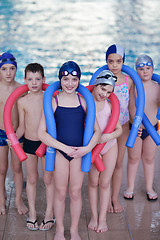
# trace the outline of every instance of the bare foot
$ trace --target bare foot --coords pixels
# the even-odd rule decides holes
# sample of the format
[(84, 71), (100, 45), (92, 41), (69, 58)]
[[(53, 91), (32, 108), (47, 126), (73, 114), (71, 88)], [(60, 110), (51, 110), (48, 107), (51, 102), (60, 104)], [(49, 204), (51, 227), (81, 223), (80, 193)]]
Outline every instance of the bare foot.
[(114, 212), (113, 206), (111, 200), (108, 205), (108, 207), (107, 212), (112, 213)]
[(81, 240), (81, 238), (78, 232), (73, 232), (75, 233), (71, 233), (71, 239), (69, 240)]
[(102, 233), (108, 231), (108, 227), (106, 221), (100, 221), (98, 227), (96, 231), (98, 233)]
[(55, 233), (54, 240), (66, 240), (66, 238), (64, 236), (64, 232), (58, 232), (58, 231)]
[(5, 198), (2, 197), (0, 200), (0, 215), (5, 215), (6, 214), (5, 203)]
[(48, 220), (45, 219), (43, 220), (39, 228), (39, 230), (43, 230), (41, 231), (45, 230), (43, 231), (47, 230), (46, 231), (51, 229), (54, 225), (56, 221), (54, 217), (54, 220), (53, 218)]
[(30, 230), (35, 231), (39, 229), (38, 225), (37, 220), (33, 220), (28, 218), (27, 221), (27, 228)]
[(114, 200), (113, 203), (114, 214), (115, 213), (122, 213), (120, 212), (124, 211), (124, 209), (121, 204), (120, 205), (119, 198), (118, 200)]
[(23, 200), (18, 201), (20, 202), (16, 201), (16, 205), (18, 213), (21, 215), (23, 215), (27, 213), (28, 211), (28, 209), (25, 205), (23, 201)]
[(6, 213), (5, 204), (0, 203), (0, 215), (6, 215)]
[(98, 226), (97, 220), (91, 218), (91, 219), (88, 225), (88, 228), (94, 231), (97, 229), (97, 224)]

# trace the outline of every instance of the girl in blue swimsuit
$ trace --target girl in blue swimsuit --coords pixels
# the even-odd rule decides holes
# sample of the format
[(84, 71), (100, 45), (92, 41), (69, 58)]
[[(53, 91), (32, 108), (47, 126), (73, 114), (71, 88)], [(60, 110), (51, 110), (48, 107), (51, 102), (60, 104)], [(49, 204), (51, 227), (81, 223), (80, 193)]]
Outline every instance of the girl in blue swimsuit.
[(61, 84), (61, 90), (58, 95), (54, 98), (52, 103), (57, 129), (57, 140), (53, 138), (47, 133), (46, 128), (45, 118), (43, 113), (40, 123), (39, 130), (39, 139), (47, 145), (56, 149), (54, 178), (55, 184), (55, 190), (54, 209), (56, 220), (56, 232), (53, 240), (61, 239), (65, 239), (64, 234), (64, 223), (65, 201), (67, 190), (69, 188), (70, 201), (71, 223), (70, 231), (71, 235), (71, 239), (75, 239), (79, 240), (81, 239), (78, 232), (78, 227), (82, 204), (81, 194), (81, 190), (84, 176), (84, 172), (81, 171), (81, 166), (82, 156), (90, 152), (97, 143), (101, 133), (97, 122), (95, 122), (95, 127), (93, 137), (87, 146), (83, 147), (82, 144), (86, 111), (86, 103), (83, 97), (79, 97), (76, 92), (81, 75), (80, 67), (73, 61), (69, 61), (62, 65), (59, 72), (59, 77)]

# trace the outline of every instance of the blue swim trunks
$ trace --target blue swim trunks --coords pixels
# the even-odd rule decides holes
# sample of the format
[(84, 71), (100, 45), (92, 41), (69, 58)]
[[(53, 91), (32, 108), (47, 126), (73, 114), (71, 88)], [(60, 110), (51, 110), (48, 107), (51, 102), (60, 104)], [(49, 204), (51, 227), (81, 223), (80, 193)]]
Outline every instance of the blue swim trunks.
[[(8, 145), (6, 140), (8, 139), (5, 131), (1, 129), (0, 130), (0, 146), (4, 146)], [(20, 143), (23, 142), (24, 137), (21, 137), (19, 140)]]

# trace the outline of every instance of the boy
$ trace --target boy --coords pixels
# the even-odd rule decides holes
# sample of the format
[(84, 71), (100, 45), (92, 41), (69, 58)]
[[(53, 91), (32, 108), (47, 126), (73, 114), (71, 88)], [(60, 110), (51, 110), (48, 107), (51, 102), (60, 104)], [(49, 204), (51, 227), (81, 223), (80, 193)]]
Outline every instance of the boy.
[[(6, 214), (5, 203), (6, 194), (5, 191), (5, 180), (8, 168), (8, 156), (9, 148), (7, 142), (7, 137), (5, 131), (4, 132), (3, 113), (4, 107), (7, 99), (12, 92), (21, 85), (17, 82), (15, 81), (15, 77), (17, 69), (17, 64), (16, 60), (13, 55), (7, 52), (3, 53), (0, 57), (0, 154), (1, 158), (0, 163), (0, 214), (4, 215)], [(23, 177), (22, 166), (19, 160), (12, 149), (11, 150), (11, 165), (14, 176), (14, 181), (15, 185), (16, 195), (15, 203), (19, 214), (25, 214), (28, 210), (26, 206), (24, 204), (22, 199)], [(12, 114), (12, 119), (13, 129), (16, 130), (18, 126), (18, 118), (17, 103), (15, 103), (13, 107)]]
[[(127, 169), (128, 183), (128, 187), (124, 194), (124, 198), (131, 200), (134, 198), (134, 186), (136, 175), (137, 170), (140, 160), (142, 159), (144, 169), (144, 173), (146, 185), (146, 189), (147, 199), (150, 201), (156, 201), (158, 197), (156, 192), (153, 189), (154, 167), (154, 159), (157, 147), (155, 143), (149, 135), (143, 125), (141, 125), (136, 141), (133, 148), (128, 148), (128, 164)], [(145, 108), (144, 112), (152, 124), (157, 131), (157, 120), (156, 116), (158, 108), (160, 101), (160, 85), (153, 81), (152, 80), (153, 70), (154, 68), (152, 59), (147, 55), (143, 54), (138, 57), (136, 61), (136, 69), (138, 74), (142, 80), (145, 92)]]
[[(38, 158), (35, 154), (35, 152), (42, 142), (39, 139), (37, 133), (39, 123), (43, 104), (43, 96), (42, 85), (45, 81), (44, 70), (40, 64), (36, 63), (31, 63), (26, 66), (25, 71), (25, 76), (24, 80), (27, 85), (29, 89), (29, 93), (23, 97), (18, 100), (19, 124), (16, 133), (18, 139), (24, 135), (24, 142), (23, 147), (24, 151), (27, 155), (27, 160), (25, 161), (26, 165), (27, 177), (27, 184), (26, 188), (28, 200), (29, 208), (29, 217), (27, 220), (27, 228), (30, 230), (48, 230), (54, 225), (55, 219), (53, 219), (53, 193), (54, 189), (53, 178), (53, 173), (44, 171), (44, 180), (46, 187), (46, 191), (47, 207), (45, 217), (39, 229), (37, 221), (35, 204), (36, 196), (36, 186), (38, 178)], [(42, 166), (44, 170), (45, 158), (42, 158)]]

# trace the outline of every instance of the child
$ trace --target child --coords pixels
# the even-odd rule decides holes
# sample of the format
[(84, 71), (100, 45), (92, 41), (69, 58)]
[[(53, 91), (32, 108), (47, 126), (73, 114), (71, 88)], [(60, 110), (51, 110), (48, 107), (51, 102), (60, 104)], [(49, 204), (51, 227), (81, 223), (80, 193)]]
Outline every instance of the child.
[[(122, 126), (122, 133), (120, 137), (118, 139), (118, 153), (117, 160), (112, 180), (112, 191), (111, 202), (109, 205), (108, 211), (118, 213), (123, 211), (123, 208), (120, 203), (119, 198), (119, 194), (122, 181), (123, 173), (123, 161), (126, 148), (126, 146), (125, 146), (129, 133), (129, 111), (128, 109), (130, 104), (131, 109), (132, 108), (136, 107), (133, 103), (134, 95), (134, 84), (131, 78), (128, 76), (122, 73), (121, 69), (125, 59), (125, 54), (124, 49), (120, 46), (116, 45), (112, 45), (107, 49), (106, 54), (106, 61), (108, 65), (109, 70), (117, 77), (117, 82), (114, 91), (120, 103), (120, 122)], [(132, 102), (132, 107), (131, 105)]]
[[(128, 162), (127, 169), (128, 183), (128, 187), (124, 194), (124, 198), (130, 200), (134, 198), (134, 186), (136, 175), (137, 170), (140, 160), (142, 159), (144, 169), (144, 173), (146, 185), (146, 189), (147, 199), (150, 201), (154, 201), (158, 198), (157, 194), (153, 189), (154, 167), (154, 159), (157, 147), (157, 146), (150, 136), (149, 136), (147, 131), (142, 124), (137, 137), (133, 148), (128, 148)], [(157, 114), (158, 108), (160, 101), (160, 85), (153, 81), (152, 80), (153, 70), (154, 68), (152, 59), (147, 55), (143, 54), (138, 57), (136, 61), (136, 68), (137, 72), (141, 79), (143, 83), (145, 94), (145, 108), (144, 112), (157, 131), (158, 128), (156, 114)]]
[[(4, 107), (7, 99), (12, 92), (21, 85), (21, 84), (16, 81), (15, 82), (15, 77), (17, 69), (17, 63), (15, 57), (11, 54), (7, 52), (3, 53), (0, 57), (0, 154), (1, 158), (0, 165), (0, 214), (4, 215), (6, 214), (5, 203), (6, 194), (5, 189), (5, 180), (8, 168), (8, 157), (9, 149), (6, 139), (7, 141), (7, 136), (5, 130), (4, 132), (3, 113)], [(15, 185), (16, 195), (15, 203), (19, 214), (25, 214), (28, 210), (26, 206), (24, 204), (22, 199), (23, 179), (22, 165), (12, 149), (11, 150), (11, 167), (13, 172)], [(12, 110), (12, 119), (13, 129), (16, 130), (18, 126), (18, 118), (17, 103), (15, 103)]]
[(90, 152), (97, 143), (100, 136), (100, 130), (98, 125), (95, 121), (95, 127), (93, 136), (88, 145), (84, 147), (82, 146), (83, 138), (84, 126), (86, 111), (86, 103), (83, 97), (81, 97), (75, 92), (79, 84), (81, 73), (79, 66), (74, 61), (68, 61), (62, 65), (59, 71), (59, 77), (62, 90), (57, 97), (53, 98), (53, 108), (57, 129), (57, 140), (51, 137), (47, 132), (44, 114), (42, 114), (39, 130), (39, 137), (46, 145), (57, 149), (55, 159), (55, 169), (54, 173), (55, 189), (54, 208), (56, 220), (56, 232), (53, 240), (61, 239), (65, 240), (64, 233), (64, 226), (63, 222), (65, 209), (65, 199), (68, 186), (69, 188), (70, 201), (71, 223), (70, 231), (72, 240), (79, 240), (81, 239), (78, 232), (78, 227), (82, 204), (81, 191), (84, 174), (81, 170), (81, 157)]
[[(122, 128), (119, 120), (114, 131), (109, 134), (102, 134), (99, 143), (103, 143), (107, 142), (100, 154), (103, 162), (105, 166), (105, 169), (102, 173), (98, 172), (94, 164), (92, 164), (91, 170), (89, 174), (89, 181), (88, 185), (89, 193), (89, 198), (91, 209), (91, 219), (88, 228), (97, 232), (106, 232), (108, 229), (106, 221), (106, 215), (110, 197), (110, 183), (115, 166), (116, 163), (118, 150), (116, 137), (119, 137), (122, 132)], [(94, 88), (92, 92), (95, 101), (96, 107), (96, 116), (102, 133), (107, 125), (111, 115), (112, 108), (111, 104), (107, 99), (114, 89), (115, 85), (115, 80), (118, 78), (112, 74), (109, 70), (103, 70), (96, 79)], [(99, 217), (98, 215), (98, 184), (99, 186), (100, 202), (99, 206), (100, 208)]]
[[(24, 135), (24, 142), (23, 147), (24, 151), (27, 155), (27, 160), (25, 161), (26, 165), (27, 177), (27, 184), (26, 188), (28, 200), (29, 208), (29, 217), (27, 220), (27, 228), (30, 230), (38, 230), (38, 225), (37, 221), (35, 204), (36, 196), (36, 186), (38, 178), (38, 158), (35, 153), (35, 152), (42, 142), (38, 138), (38, 129), (41, 113), (42, 112), (43, 98), (42, 84), (45, 82), (44, 69), (40, 64), (36, 63), (31, 63), (26, 66), (25, 71), (25, 76), (24, 80), (27, 85), (29, 89), (29, 93), (23, 97), (18, 100), (19, 124), (19, 126), (16, 132), (17, 138), (18, 138)], [(44, 182), (46, 186), (46, 194), (47, 206), (46, 211), (45, 218), (40, 226), (39, 230), (49, 230), (53, 225), (55, 220), (53, 218), (53, 190), (54, 192), (53, 176), (52, 172), (48, 172), (44, 170), (45, 164), (45, 157), (42, 158), (42, 163)]]

